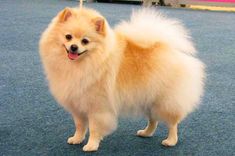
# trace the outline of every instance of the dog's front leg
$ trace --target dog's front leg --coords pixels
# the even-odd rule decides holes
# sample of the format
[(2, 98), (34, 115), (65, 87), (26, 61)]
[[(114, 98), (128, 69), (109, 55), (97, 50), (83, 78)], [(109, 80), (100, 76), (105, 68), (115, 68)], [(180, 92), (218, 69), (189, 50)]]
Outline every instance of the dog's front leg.
[(74, 122), (76, 130), (75, 131), (74, 136), (68, 138), (67, 143), (70, 144), (79, 144), (84, 140), (86, 132), (87, 126), (87, 118), (83, 115), (80, 114), (79, 116), (77, 113), (72, 113), (72, 115)]
[(111, 133), (116, 127), (116, 116), (112, 113), (108, 111), (104, 112), (103, 111), (101, 112), (94, 113), (90, 113), (88, 117), (89, 123), (89, 134), (90, 134), (88, 142), (83, 148), (83, 151), (88, 151), (86, 152), (93, 151), (97, 151), (99, 146), (100, 141), (104, 138), (103, 137)]

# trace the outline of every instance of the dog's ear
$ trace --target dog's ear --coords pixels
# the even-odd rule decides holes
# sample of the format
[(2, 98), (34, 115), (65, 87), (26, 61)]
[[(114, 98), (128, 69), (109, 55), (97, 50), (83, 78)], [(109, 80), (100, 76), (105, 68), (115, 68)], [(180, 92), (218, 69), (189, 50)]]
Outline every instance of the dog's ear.
[(105, 21), (102, 17), (98, 17), (93, 19), (92, 20), (92, 21), (94, 24), (96, 32), (104, 36), (105, 36)]
[(60, 12), (59, 17), (59, 22), (66, 22), (72, 15), (72, 10), (70, 8), (66, 7), (65, 9)]

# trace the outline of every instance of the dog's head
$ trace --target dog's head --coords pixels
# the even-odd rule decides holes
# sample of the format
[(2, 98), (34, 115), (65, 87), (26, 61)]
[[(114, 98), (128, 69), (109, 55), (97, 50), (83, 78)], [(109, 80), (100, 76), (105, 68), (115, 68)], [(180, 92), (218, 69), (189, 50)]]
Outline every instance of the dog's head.
[[(93, 10), (84, 8), (80, 9), (74, 8), (66, 8), (57, 14), (59, 15), (54, 18), (52, 23), (49, 27), (47, 31), (47, 37), (51, 38), (46, 40), (50, 41), (47, 42), (49, 49), (47, 49), (50, 55), (59, 55), (66, 56), (66, 59), (75, 60), (79, 60), (86, 57), (86, 56), (93, 55), (93, 53), (101, 53), (104, 48), (108, 25), (104, 17), (97, 12)], [(51, 49), (55, 47), (60, 49), (58, 50)], [(51, 47), (50, 45), (51, 42)]]

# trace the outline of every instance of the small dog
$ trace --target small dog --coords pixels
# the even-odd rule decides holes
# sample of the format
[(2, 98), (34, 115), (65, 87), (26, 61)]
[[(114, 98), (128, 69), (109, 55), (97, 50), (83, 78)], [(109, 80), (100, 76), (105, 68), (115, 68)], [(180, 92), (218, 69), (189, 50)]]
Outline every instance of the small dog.
[(87, 144), (83, 148), (84, 151), (96, 151), (102, 138), (114, 131), (117, 125), (117, 120), (119, 115), (144, 115), (148, 120), (148, 124), (146, 128), (137, 132), (137, 136), (148, 137), (152, 136), (157, 126), (158, 121), (163, 121), (169, 126), (169, 133), (167, 138), (161, 142), (166, 146), (172, 146), (176, 145), (178, 139), (177, 132), (177, 125), (191, 112), (196, 108), (203, 93), (204, 79), (204, 66), (202, 62), (194, 56), (195, 49), (184, 27), (178, 21), (166, 18), (155, 11), (148, 8), (138, 10), (133, 12), (130, 21), (124, 21), (112, 29), (106, 20), (101, 14), (94, 10), (80, 7), (81, 8), (66, 8), (57, 15), (42, 35), (40, 41), (40, 55), (49, 84), (50, 90), (55, 98), (66, 110), (70, 112), (74, 120), (76, 129), (75, 134), (67, 140), (68, 144), (78, 144), (83, 141), (88, 128), (89, 128), (89, 139)]

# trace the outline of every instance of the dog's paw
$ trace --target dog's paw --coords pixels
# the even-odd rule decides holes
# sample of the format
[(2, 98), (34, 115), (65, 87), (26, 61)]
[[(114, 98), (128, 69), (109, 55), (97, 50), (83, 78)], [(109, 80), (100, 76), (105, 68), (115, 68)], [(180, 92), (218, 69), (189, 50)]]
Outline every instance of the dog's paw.
[(166, 139), (162, 141), (162, 145), (169, 147), (175, 146), (177, 142), (177, 140), (171, 139)]
[(72, 136), (74, 137), (69, 137), (67, 141), (68, 144), (80, 144), (84, 139), (83, 138)]
[(137, 132), (137, 136), (144, 137), (150, 137), (154, 134), (151, 133), (148, 133), (144, 130), (138, 130)]
[(95, 143), (90, 143), (88, 144), (83, 147), (83, 151), (88, 152), (97, 151), (99, 146), (99, 144)]

